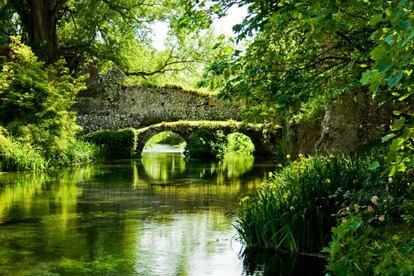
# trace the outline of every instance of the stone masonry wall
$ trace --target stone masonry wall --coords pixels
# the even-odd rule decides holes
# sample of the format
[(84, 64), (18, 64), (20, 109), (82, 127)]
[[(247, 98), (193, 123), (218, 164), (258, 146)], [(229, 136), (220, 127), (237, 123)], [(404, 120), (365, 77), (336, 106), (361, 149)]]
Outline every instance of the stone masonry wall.
[(378, 139), (385, 134), (389, 127), (392, 117), (392, 108), (388, 106), (379, 105), (372, 101), (368, 93), (358, 93), (360, 94), (346, 95), (341, 97), (335, 102), (330, 104), (326, 107), (324, 119), (318, 121), (291, 126), (290, 133), (291, 142), (289, 152), (291, 155), (296, 156), (301, 153), (304, 154), (312, 154), (317, 152), (324, 153), (347, 153), (362, 148), (369, 143)]
[(225, 107), (225, 103), (214, 96), (193, 91), (186, 91), (177, 87), (154, 87), (141, 85), (131, 86), (123, 86), (108, 82), (103, 85), (93, 87), (82, 93), (78, 96), (75, 108), (78, 114), (78, 124), (83, 127), (83, 132), (86, 133), (100, 129), (116, 129), (128, 127), (140, 128), (165, 121), (190, 120), (216, 120), (239, 119), (239, 110), (234, 108), (232, 109)]

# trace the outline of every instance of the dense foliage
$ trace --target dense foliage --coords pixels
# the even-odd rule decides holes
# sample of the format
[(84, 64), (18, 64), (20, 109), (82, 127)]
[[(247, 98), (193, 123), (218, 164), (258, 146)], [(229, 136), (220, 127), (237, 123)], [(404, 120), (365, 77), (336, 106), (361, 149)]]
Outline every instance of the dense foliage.
[[(71, 108), (74, 103), (76, 93), (83, 88), (82, 78), (74, 78), (69, 75), (66, 67), (60, 62), (52, 66), (46, 66), (35, 57), (31, 50), (20, 42), (18, 38), (13, 38), (10, 48), (10, 56), (8, 60), (1, 64), (0, 85), (0, 122), (7, 131), (3, 131), (2, 136), (4, 141), (1, 146), (1, 158), (5, 160), (6, 170), (33, 170), (44, 169), (46, 165), (53, 166), (76, 163), (90, 160), (96, 150), (87, 144), (79, 144), (75, 136), (80, 128), (76, 123), (76, 117)], [(81, 147), (84, 152), (83, 157), (74, 157), (75, 152), (80, 150)]]
[[(413, 228), (414, 194), (412, 186), (414, 169), (414, 114), (412, 105), (414, 98), (414, 2), (407, 0), (313, 0), (144, 0), (139, 2), (130, 0), (99, 1), (89, 0), (1, 0), (0, 8), (0, 124), (0, 157), (7, 170), (39, 170), (47, 167), (88, 161), (99, 152), (98, 148), (77, 140), (76, 116), (71, 110), (77, 92), (84, 88), (82, 77), (77, 77), (85, 65), (92, 64), (101, 72), (116, 66), (127, 74), (127, 81), (143, 81), (158, 84), (172, 81), (191, 85), (195, 83), (220, 91), (220, 96), (243, 108), (245, 118), (250, 121), (278, 123), (289, 124), (320, 119), (325, 110), (325, 105), (345, 95), (369, 95), (377, 105), (391, 107), (394, 115), (389, 132), (382, 136), (383, 149), (373, 148), (374, 155), (356, 153), (355, 157), (342, 156), (329, 158), (325, 156), (303, 157), (275, 173), (254, 198), (244, 199), (237, 227), (244, 242), (249, 246), (297, 252), (307, 251), (319, 252), (323, 246), (329, 260), (327, 269), (336, 274), (410, 274), (413, 270)], [(193, 157), (219, 157), (226, 161), (226, 153), (233, 152), (253, 153), (254, 147), (250, 140), (239, 134), (226, 135), (216, 129), (196, 131), (185, 149)], [(137, 134), (133, 128), (115, 131), (98, 131), (87, 136), (86, 140), (103, 147), (108, 157), (129, 158), (136, 150)], [(248, 6), (249, 13), (243, 22), (234, 28), (243, 47), (237, 48), (231, 39), (215, 36), (210, 28), (214, 16), (222, 16), (235, 4)], [(170, 27), (165, 50), (156, 50), (151, 44), (149, 23), (166, 21)], [(240, 159), (240, 167), (252, 167), (253, 158)], [(159, 138), (170, 142), (177, 140), (172, 134)], [(25, 46), (15, 35), (31, 47)]]
[[(392, 1), (384, 0), (349, 1), (309, 0), (249, 0), (235, 1), (231, 0), (195, 1), (187, 0), (187, 21), (193, 22), (197, 19), (219, 14), (232, 5), (248, 5), (249, 14), (242, 23), (233, 29), (239, 34), (238, 40), (248, 41), (247, 49), (213, 60), (202, 84), (211, 86), (221, 90), (221, 96), (243, 105), (246, 119), (254, 121), (266, 121), (289, 124), (318, 119), (324, 111), (325, 105), (345, 94), (355, 95), (368, 94), (377, 105), (392, 107), (394, 116), (389, 133), (383, 135), (382, 140), (386, 150), (373, 149), (375, 158), (368, 163), (345, 171), (354, 176), (361, 172), (363, 177), (356, 179), (355, 187), (350, 190), (350, 199), (339, 198), (335, 207), (320, 213), (320, 217), (328, 216), (337, 212), (338, 218), (325, 229), (326, 240), (319, 243), (319, 248), (329, 240), (329, 228), (336, 224), (332, 244), (327, 251), (330, 255), (329, 269), (337, 274), (412, 274), (412, 225), (406, 218), (412, 209), (414, 197), (406, 188), (412, 183), (414, 130), (413, 126), (414, 2), (405, 0)], [(323, 177), (326, 172), (318, 170), (317, 166), (301, 172), (293, 172), (290, 166), (285, 169), (253, 199), (246, 204), (239, 222), (239, 231), (244, 241), (249, 245), (280, 248), (287, 250), (318, 250), (318, 246), (306, 244), (321, 239), (312, 235), (324, 226), (322, 222), (306, 227), (306, 223), (313, 220), (299, 220), (320, 206), (306, 198), (308, 189), (301, 190), (297, 187), (315, 187), (322, 190), (321, 179), (312, 178), (310, 171)], [(299, 206), (308, 202), (308, 206), (298, 209), (288, 210), (289, 199)], [(354, 209), (350, 202), (358, 206), (365, 206), (362, 213)], [(339, 183), (335, 189), (349, 188), (346, 183)], [(327, 192), (328, 198), (337, 196), (333, 189)], [(377, 197), (385, 201), (377, 204)], [(375, 203), (368, 201), (367, 197), (371, 197)], [(293, 174), (297, 179), (288, 180)], [(392, 258), (399, 266), (392, 265)], [(306, 164), (313, 162), (313, 157)]]
[[(100, 71), (106, 71), (116, 67), (126, 73), (129, 77), (128, 81), (160, 84), (169, 83), (178, 83), (190, 86), (195, 85), (200, 79), (206, 63), (213, 58), (220, 56), (232, 46), (231, 40), (223, 36), (219, 36), (210, 30), (201, 32), (190, 32), (174, 24), (183, 13), (183, 9), (178, 0), (165, 0), (161, 1), (147, 0), (140, 1), (122, 0), (101, 1), (89, 0), (32, 0), (5, 0), (0, 2), (0, 56), (7, 55), (7, 46), (12, 35), (20, 35), (24, 43), (30, 46), (38, 57), (49, 64), (54, 63), (61, 58), (65, 59), (72, 73), (81, 71), (86, 65), (95, 67)], [(165, 43), (165, 48), (156, 49), (153, 45), (153, 26), (161, 26), (169, 29)]]
[(249, 155), (253, 155), (254, 151), (255, 151), (255, 147), (253, 143), (249, 137), (243, 134), (239, 133), (234, 133), (227, 135), (223, 151), (225, 153), (223, 154), (230, 153), (237, 153)]
[(99, 130), (95, 132), (89, 134), (84, 137), (85, 140), (99, 146), (103, 149), (104, 153), (107, 157), (114, 158), (128, 158), (132, 157), (135, 153), (137, 138), (136, 130), (131, 128), (125, 128), (127, 129), (113, 130)]
[(214, 131), (208, 130), (201, 129), (203, 130), (196, 130), (192, 136), (191, 140), (187, 144), (185, 148), (186, 154), (192, 157), (206, 157), (215, 158), (223, 154), (223, 145), (225, 142), (225, 134), (218, 130)]

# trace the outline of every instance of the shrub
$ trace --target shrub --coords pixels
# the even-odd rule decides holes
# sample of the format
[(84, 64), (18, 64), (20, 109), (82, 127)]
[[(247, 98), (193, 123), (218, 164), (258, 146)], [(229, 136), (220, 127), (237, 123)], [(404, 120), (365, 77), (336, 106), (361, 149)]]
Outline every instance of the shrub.
[(223, 148), (225, 144), (225, 137), (222, 131), (202, 129), (196, 130), (190, 140), (187, 144), (185, 150), (186, 154), (192, 157), (210, 157), (214, 158), (219, 157), (223, 155)]
[(47, 161), (29, 144), (22, 144), (18, 142), (15, 142), (10, 139), (6, 137), (0, 127), (0, 160), (3, 160), (3, 170), (8, 171), (36, 171), (43, 170), (47, 165)]
[(136, 149), (137, 139), (136, 130), (131, 128), (125, 128), (127, 129), (113, 130), (99, 130), (95, 132), (89, 134), (84, 137), (85, 141), (87, 141), (96, 144), (94, 145), (102, 146), (104, 153), (107, 157), (114, 158), (130, 158), (134, 153)]
[(67, 152), (65, 156), (65, 163), (69, 165), (75, 165), (83, 163), (88, 163), (93, 161), (99, 158), (103, 155), (102, 150), (99, 146), (87, 142), (81, 141), (76, 141), (71, 145), (70, 145)]
[[(332, 230), (333, 236), (330, 246), (323, 250), (329, 254), (327, 269), (331, 271), (336, 275), (410, 275), (414, 269), (414, 238), (412, 234), (414, 230), (414, 189), (412, 185), (414, 178), (413, 172), (396, 175), (393, 179), (381, 176), (350, 195), (353, 202), (340, 210), (339, 215), (339, 225)], [(371, 165), (371, 170), (378, 172), (385, 172), (384, 168)]]
[(224, 148), (224, 152), (227, 153), (241, 153), (249, 155), (253, 155), (255, 149), (254, 145), (249, 137), (243, 134), (236, 132), (238, 133), (233, 133), (228, 135), (226, 138), (226, 143)]
[(340, 156), (333, 158), (327, 158), (320, 155), (308, 158), (302, 158), (286, 167), (280, 172), (275, 174), (257, 194), (253, 199), (246, 198), (241, 202), (242, 208), (235, 225), (240, 236), (246, 245), (250, 247), (269, 248), (294, 252), (302, 251), (309, 252), (318, 252), (323, 246), (327, 245), (330, 239), (330, 229), (335, 225), (336, 221), (334, 216), (348, 200), (346, 191), (361, 188), (368, 176), (369, 172), (368, 168), (369, 158), (353, 158)]
[(414, 268), (414, 239), (412, 230), (406, 226), (392, 225), (384, 221), (382, 226), (375, 226), (368, 222), (359, 215), (352, 215), (333, 229), (333, 240), (330, 246), (324, 251), (330, 254), (328, 261), (327, 269), (337, 275), (412, 275)]
[(17, 38), (12, 38), (10, 59), (0, 67), (0, 121), (14, 138), (14, 140), (22, 144), (29, 144), (36, 148), (43, 157), (62, 163), (62, 158), (70, 145), (75, 142), (75, 136), (80, 127), (76, 125), (76, 114), (70, 110), (75, 101), (75, 95), (84, 87), (83, 78), (73, 78), (62, 61), (47, 67), (35, 57), (30, 48), (22, 44)]

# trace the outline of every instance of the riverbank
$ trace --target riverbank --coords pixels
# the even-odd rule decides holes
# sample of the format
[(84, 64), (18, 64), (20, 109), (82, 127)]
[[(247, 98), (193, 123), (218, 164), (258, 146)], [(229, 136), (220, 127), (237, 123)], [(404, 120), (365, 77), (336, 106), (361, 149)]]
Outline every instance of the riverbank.
[(278, 252), (289, 252), (294, 254), (300, 252), (308, 252), (325, 255), (329, 261), (327, 269), (336, 275), (348, 275), (352, 272), (356, 275), (391, 274), (408, 275), (414, 271), (414, 239), (412, 235), (414, 228), (412, 216), (414, 203), (413, 175), (401, 175), (389, 178), (383, 174), (384, 169), (375, 163), (375, 157), (368, 154), (361, 154), (354, 156), (343, 155), (327, 157), (322, 156), (302, 157), (276, 172), (258, 192), (255, 196), (243, 199), (241, 211), (237, 220), (236, 226), (243, 241), (249, 248), (272, 249)]

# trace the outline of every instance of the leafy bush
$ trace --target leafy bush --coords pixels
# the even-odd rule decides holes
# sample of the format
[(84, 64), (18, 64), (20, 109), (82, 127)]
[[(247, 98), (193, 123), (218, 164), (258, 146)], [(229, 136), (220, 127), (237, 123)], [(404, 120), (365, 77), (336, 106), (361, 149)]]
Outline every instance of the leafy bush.
[(76, 125), (76, 114), (70, 110), (75, 101), (75, 96), (77, 92), (84, 88), (83, 79), (70, 77), (68, 70), (61, 61), (47, 67), (35, 57), (30, 48), (22, 44), (18, 38), (13, 38), (10, 45), (11, 51), (9, 60), (1, 66), (0, 81), (0, 121), (8, 130), (15, 140), (24, 144), (28, 143), (34, 146), (46, 159), (52, 159), (58, 163), (63, 163), (62, 158), (71, 144), (75, 142), (75, 136), (80, 127)]
[(89, 134), (84, 137), (86, 141), (90, 142), (102, 147), (105, 155), (111, 158), (130, 158), (134, 154), (136, 147), (137, 143), (137, 139), (136, 130), (131, 128), (125, 128), (127, 129), (113, 130), (99, 130), (95, 132)]
[(369, 173), (368, 166), (370, 158), (355, 158), (340, 156), (333, 158), (327, 158), (320, 155), (308, 158), (301, 158), (274, 175), (262, 189), (258, 191), (257, 196), (251, 199), (247, 198), (243, 199), (241, 205), (241, 211), (236, 222), (236, 227), (240, 236), (246, 245), (251, 247), (270, 248), (292, 252), (304, 251), (309, 252), (318, 252), (323, 246), (327, 245), (330, 239), (330, 229), (337, 223), (334, 216), (349, 199), (346, 191), (361, 188), (364, 182), (368, 177)]
[(223, 147), (225, 144), (225, 137), (222, 131), (215, 130), (217, 131), (212, 130), (200, 129), (201, 130), (196, 130), (190, 140), (186, 146), (185, 150), (188, 155), (192, 157), (210, 157), (214, 158), (219, 157), (223, 154)]
[(98, 146), (87, 142), (81, 141), (77, 141), (70, 145), (69, 147), (65, 157), (66, 157), (65, 164), (75, 165), (83, 163), (88, 163), (93, 161), (99, 158), (103, 155), (102, 150), (103, 149)]
[(368, 222), (359, 215), (354, 215), (346, 219), (337, 227), (333, 229), (334, 236), (331, 245), (325, 251), (330, 254), (327, 269), (331, 271), (336, 275), (411, 275), (414, 270), (414, 238), (412, 234), (412, 230), (406, 226), (393, 226), (385, 222), (380, 226), (374, 226)]
[(241, 153), (249, 155), (251, 155), (254, 153), (255, 147), (250, 138), (247, 136), (243, 134), (239, 133), (231, 133), (233, 134), (229, 134), (226, 138), (226, 142), (224, 150), (225, 153)]
[(374, 175), (380, 175), (376, 181), (372, 181), (350, 194), (352, 202), (338, 212), (339, 225), (332, 230), (333, 236), (331, 244), (324, 251), (330, 254), (327, 268), (336, 275), (410, 275), (414, 269), (414, 238), (412, 234), (414, 230), (414, 188), (411, 184), (414, 178), (413, 173), (400, 174), (392, 178), (388, 178), (376, 173), (386, 171), (381, 167), (377, 167), (374, 162), (371, 166)]
[(43, 170), (47, 165), (47, 161), (37, 152), (33, 148), (30, 144), (22, 144), (18, 142), (13, 141), (4, 135), (4, 131), (0, 127), (0, 160), (3, 160), (3, 170), (10, 171), (34, 171)]
[(2, 131), (0, 157), (4, 162), (4, 170), (41, 170), (51, 166), (55, 167), (92, 160), (94, 154), (98, 153), (97, 149), (76, 140), (76, 133), (80, 128), (76, 123), (76, 115), (71, 109), (75, 101), (75, 96), (84, 86), (82, 77), (78, 78), (72, 77), (62, 61), (47, 67), (38, 60), (29, 47), (22, 44), (18, 38), (12, 38), (10, 45), (10, 56), (8, 60), (0, 65), (0, 123), (4, 125), (8, 132)]

